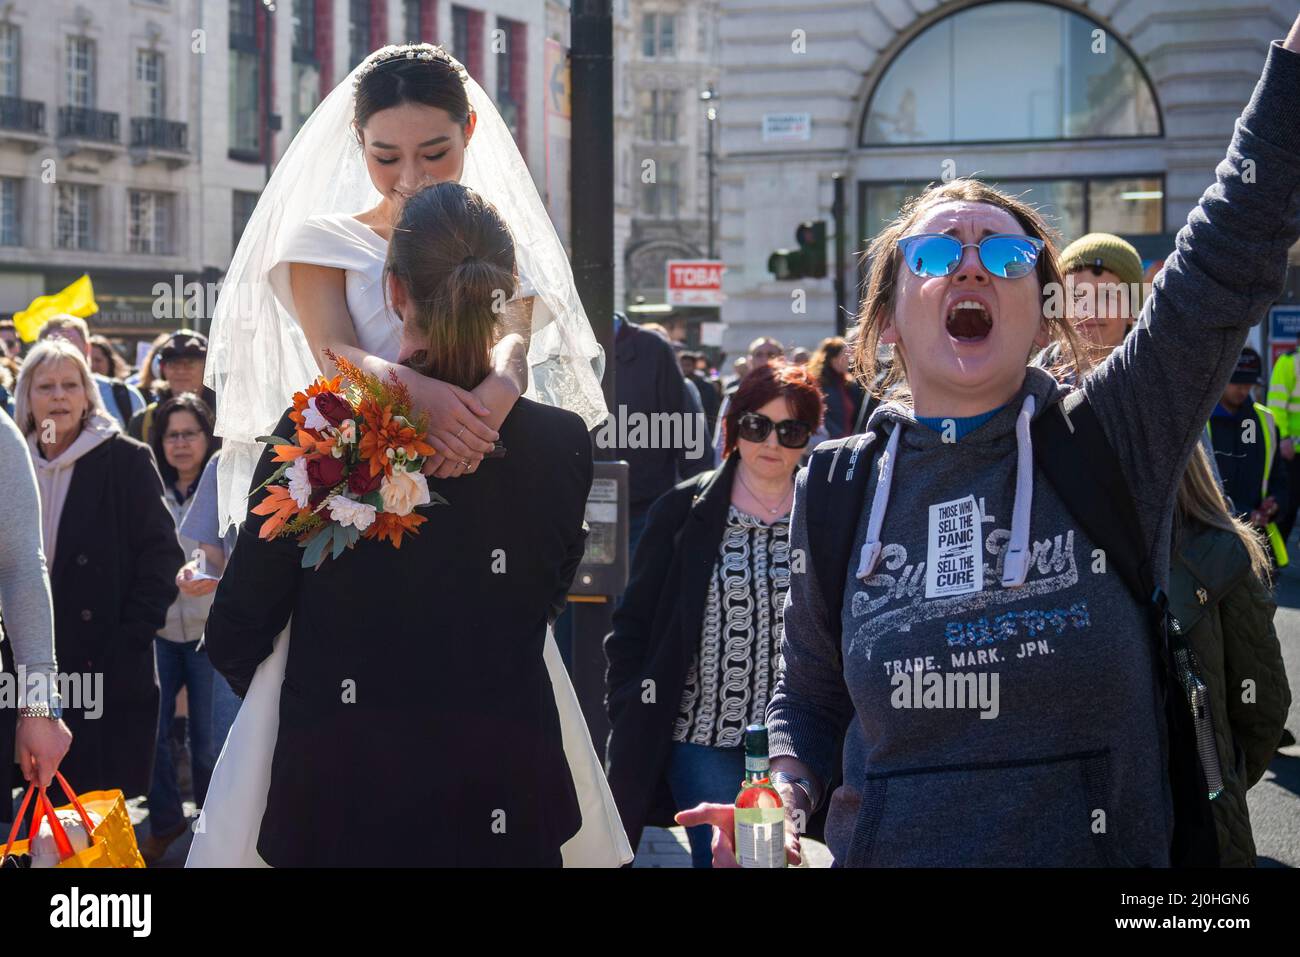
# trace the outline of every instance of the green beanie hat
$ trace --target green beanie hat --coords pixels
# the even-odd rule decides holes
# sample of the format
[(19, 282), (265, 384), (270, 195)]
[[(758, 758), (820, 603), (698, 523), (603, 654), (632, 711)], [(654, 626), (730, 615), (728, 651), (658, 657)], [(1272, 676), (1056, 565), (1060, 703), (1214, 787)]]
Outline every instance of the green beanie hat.
[(1136, 249), (1121, 237), (1106, 233), (1091, 233), (1081, 237), (1068, 245), (1061, 253), (1059, 262), (1062, 273), (1066, 275), (1090, 267), (1096, 267), (1112, 273), (1131, 289), (1136, 289), (1136, 300), (1133, 304), (1135, 312), (1141, 307), (1143, 296), (1144, 271), (1141, 259)]

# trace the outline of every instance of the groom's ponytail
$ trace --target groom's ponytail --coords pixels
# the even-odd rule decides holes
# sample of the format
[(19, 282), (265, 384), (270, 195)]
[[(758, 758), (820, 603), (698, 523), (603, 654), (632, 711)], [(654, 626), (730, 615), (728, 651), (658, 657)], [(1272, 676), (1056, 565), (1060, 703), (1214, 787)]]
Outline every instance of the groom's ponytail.
[(409, 339), (417, 340), (423, 347), (407, 360), (408, 365), (424, 374), (469, 390), (480, 383), (490, 371), (489, 355), (506, 302), (514, 296), (516, 285), (514, 246), (511, 234), (495, 208), (478, 194), (458, 184), (449, 182), (429, 186), (406, 201), (390, 242), (387, 269), (405, 289), (407, 303), (402, 315)]

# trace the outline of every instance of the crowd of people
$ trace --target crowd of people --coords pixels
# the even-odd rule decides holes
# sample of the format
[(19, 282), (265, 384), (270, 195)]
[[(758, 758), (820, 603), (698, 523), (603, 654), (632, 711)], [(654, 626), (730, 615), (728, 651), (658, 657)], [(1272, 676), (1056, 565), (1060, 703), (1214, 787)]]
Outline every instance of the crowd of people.
[[(603, 771), (632, 847), (647, 824), (686, 824), (694, 866), (736, 866), (731, 803), (745, 769), (745, 729), (767, 725), (773, 782), (791, 816), (789, 857), (800, 860), (800, 833), (819, 833), (842, 866), (1252, 866), (1256, 855), (1246, 796), (1282, 744), (1291, 696), (1276, 630), (1274, 588), (1296, 512), (1300, 394), (1294, 353), (1275, 362), (1266, 403), (1257, 402), (1264, 364), (1245, 339), (1279, 291), (1300, 223), (1291, 199), (1300, 184), (1300, 137), (1291, 121), (1300, 87), (1300, 20), (1283, 47), (1275, 45), (1228, 157), (1269, 157), (1269, 176), (1256, 182), (1228, 160), (1152, 285), (1135, 248), (1116, 235), (1089, 233), (1059, 250), (1039, 210), (976, 179), (953, 179), (918, 194), (874, 237), (857, 328), (804, 351), (761, 336), (725, 377), (659, 327), (613, 317), (616, 409), (701, 417), (713, 431), (705, 447), (628, 445), (631, 571), (605, 642), (610, 728)], [(145, 860), (157, 861), (185, 828), (184, 790), (202, 807), (222, 744), (293, 612), (327, 650), (294, 639), (294, 672), (316, 690), (286, 689), (268, 804), (256, 812), (257, 849), (277, 863), (355, 862), (358, 850), (333, 832), (336, 817), (358, 835), (370, 822), (367, 768), (335, 766), (336, 747), (391, 767), (441, 729), (430, 715), (388, 737), (373, 734), (388, 712), (355, 716), (331, 698), (343, 659), (409, 704), (430, 679), (470, 722), (447, 738), (456, 772), (476, 775), (447, 798), (479, 805), (501, 787), (533, 818), (510, 839), (444, 830), (484, 860), (556, 866), (592, 808), (564, 740), (564, 702), (545, 654), (546, 630), (575, 573), (592, 458), (578, 415), (525, 400), (496, 374), (496, 292), (515, 293), (520, 271), (509, 229), (493, 205), (460, 183), (439, 181), (366, 215), (313, 219), (279, 289), (312, 344), (376, 357), (345, 324), (350, 311), (388, 309), (382, 283), (367, 283), (374, 302), (353, 302), (326, 247), (349, 242), (348, 271), (389, 279), (402, 335), (385, 364), (417, 382), (414, 402), (452, 390), (462, 404), (486, 384), (513, 394), (499, 425), (437, 429), (439, 483), (467, 482), (500, 437), (515, 454), (476, 481), (444, 519), (457, 551), (423, 535), (401, 556), (386, 550), (353, 577), (376, 590), (429, 572), (401, 559), (414, 552), (457, 594), (510, 594), (490, 607), (443, 609), (438, 624), (476, 641), (452, 649), (403, 632), (405, 608), (350, 605), (338, 571), (302, 578), (296, 545), (259, 534), (267, 519), (250, 517), (234, 547), (219, 518), (216, 395), (203, 387), (207, 339), (187, 328), (159, 336), (137, 372), (79, 317), (54, 316), (27, 347), (3, 329), (0, 479), (6, 489), (0, 587), (9, 670), (102, 676), (91, 697), (65, 709), (48, 690), (1, 714), (0, 764), (44, 785), (57, 766), (79, 787), (149, 796)], [(354, 121), (364, 144), (417, 81), (433, 84), (464, 150), (470, 112), (449, 60), (378, 50), (358, 89)], [(414, 643), (424, 667), (402, 670), (352, 639), (367, 626)], [(525, 576), (510, 584), (463, 558), (507, 539)], [(335, 779), (324, 823), (301, 820), (315, 784)], [(544, 510), (517, 493), (532, 461), (540, 465)], [(500, 673), (484, 671), (515, 653), (513, 614), (533, 654)], [(182, 692), (189, 785), (183, 788), (174, 745)], [(419, 785), (434, 794), (444, 770), (426, 765)], [(275, 471), (264, 451), (254, 481)]]
[[(147, 860), (156, 860), (185, 828), (177, 744), (183, 751), (186, 788), (200, 805), (222, 736), (213, 729), (234, 719), (201, 643), (215, 582), (194, 579), (197, 570), (222, 566), (202, 552), (220, 538), (206, 533), (207, 545), (183, 530), (208, 466), (221, 445), (214, 433), (214, 393), (202, 385), (207, 344), (204, 335), (184, 329), (157, 337), (141, 370), (134, 374), (116, 347), (77, 316), (55, 315), (42, 326), (36, 341), (24, 350), (15, 337), (5, 337), (6, 411), (2, 425), (26, 446), (23, 455), (8, 462), (10, 469), (30, 465), (39, 497), (39, 548), (26, 554), (43, 554), (53, 608), (54, 653), (61, 673), (86, 676), (82, 702), (97, 699), (93, 705), (59, 710), (69, 736), (60, 769), (85, 790), (119, 788), (129, 795), (147, 795), (153, 824), (141, 850)], [(29, 779), (57, 760), (49, 750), (25, 749), (20, 740), (18, 760)], [(15, 653), (5, 667), (50, 673), (47, 661)], [(18, 634), (34, 626), (5, 605), (6, 634)], [(207, 507), (215, 513), (215, 488), (207, 489)], [(0, 818), (13, 813), (0, 802)], [(178, 698), (185, 715), (176, 721)]]

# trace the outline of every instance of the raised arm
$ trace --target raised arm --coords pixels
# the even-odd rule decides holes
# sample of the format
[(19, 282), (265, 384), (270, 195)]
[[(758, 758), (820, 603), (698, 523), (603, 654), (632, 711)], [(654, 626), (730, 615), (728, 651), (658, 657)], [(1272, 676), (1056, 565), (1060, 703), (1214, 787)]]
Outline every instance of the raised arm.
[(343, 269), (294, 261), (288, 269), (295, 310), (308, 343), (324, 375), (336, 372), (325, 351), (330, 350), (361, 368), (385, 379), (391, 370), (409, 388), (418, 406), (430, 413), (429, 441), (443, 458), (456, 463), (463, 459), (477, 465), (499, 437), (496, 430), (527, 386), (525, 364), (517, 360), (516, 346), (509, 342), (501, 355), (494, 353), (494, 372), (472, 392), (421, 375), (410, 369), (365, 352), (361, 347), (347, 305)]
[(1083, 385), (1120, 460), (1139, 508), (1144, 534), (1157, 557), (1168, 534), (1167, 509), (1189, 455), (1236, 362), (1247, 335), (1282, 289), (1289, 249), (1300, 234), (1300, 30), (1299, 20), (1284, 45), (1274, 44), (1253, 96), (1238, 122), (1227, 156), (1217, 167), (1216, 178), (1177, 236), (1176, 249), (1159, 275), (1139, 321), (1120, 348), (1086, 378)]

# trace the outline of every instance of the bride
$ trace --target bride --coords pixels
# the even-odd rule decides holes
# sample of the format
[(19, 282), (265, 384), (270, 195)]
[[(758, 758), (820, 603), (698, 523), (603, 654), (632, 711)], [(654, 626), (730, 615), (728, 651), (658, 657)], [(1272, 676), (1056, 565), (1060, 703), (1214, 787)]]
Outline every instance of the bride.
[[(373, 53), (321, 103), (295, 138), (267, 185), (231, 263), (214, 315), (206, 378), (218, 395), (217, 431), (224, 440), (218, 480), (222, 528), (242, 520), (261, 446), (255, 441), (279, 419), (292, 393), (321, 373), (334, 375), (327, 348), (378, 375), (396, 374), (430, 416), (429, 440), (439, 454), (434, 460), (440, 479), (474, 472), (520, 393), (579, 414), (591, 429), (607, 415), (599, 381), (604, 362), (573, 284), (571, 269), (514, 141), (489, 98), (462, 66), (438, 47), (421, 44), (386, 47)], [(502, 305), (503, 325), (515, 329), (493, 350), (493, 372), (470, 392), (423, 376), (397, 363), (401, 325), (385, 298), (382, 274), (391, 232), (406, 197), (429, 183), (451, 180), (470, 187), (500, 210), (514, 235), (521, 292)], [(268, 791), (288, 645), (287, 628), (255, 675), (217, 763), (186, 866), (265, 866), (255, 849)], [(582, 828), (562, 849), (565, 866), (619, 866), (633, 857), (567, 674), (549, 632), (544, 657), (559, 712), (563, 744), (581, 808)]]

